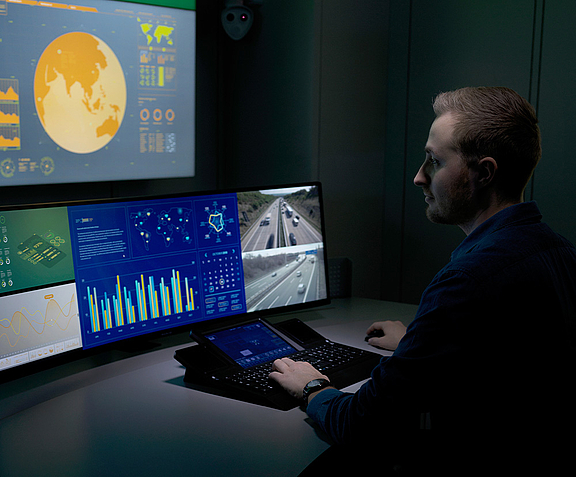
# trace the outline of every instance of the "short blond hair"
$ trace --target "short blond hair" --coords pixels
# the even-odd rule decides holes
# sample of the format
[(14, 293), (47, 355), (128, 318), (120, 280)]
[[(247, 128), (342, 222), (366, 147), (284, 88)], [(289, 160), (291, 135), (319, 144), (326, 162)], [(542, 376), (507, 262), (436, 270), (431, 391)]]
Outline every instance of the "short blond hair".
[(437, 117), (450, 112), (456, 119), (454, 131), (453, 146), (469, 165), (485, 157), (493, 157), (498, 165), (498, 170), (496, 186), (500, 195), (508, 199), (520, 198), (533, 172), (541, 157), (541, 144), (540, 131), (535, 111), (529, 102), (513, 90), (503, 87), (469, 87), (442, 93), (434, 99), (433, 108)]

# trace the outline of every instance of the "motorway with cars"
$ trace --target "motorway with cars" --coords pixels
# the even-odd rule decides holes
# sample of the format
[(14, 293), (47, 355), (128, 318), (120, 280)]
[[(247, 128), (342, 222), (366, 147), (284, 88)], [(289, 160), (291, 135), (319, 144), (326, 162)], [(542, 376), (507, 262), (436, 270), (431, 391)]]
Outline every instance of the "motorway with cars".
[(263, 250), (285, 246), (290, 246), (314, 243), (318, 243), (322, 241), (321, 233), (312, 226), (304, 217), (300, 217), (297, 212), (292, 210), (289, 205), (280, 198), (278, 198), (270, 205), (242, 238), (242, 251), (246, 252), (258, 250)]
[(316, 255), (299, 254), (297, 259), (246, 285), (246, 296), (249, 311), (260, 310), (291, 305), (317, 299), (319, 280), (323, 271)]

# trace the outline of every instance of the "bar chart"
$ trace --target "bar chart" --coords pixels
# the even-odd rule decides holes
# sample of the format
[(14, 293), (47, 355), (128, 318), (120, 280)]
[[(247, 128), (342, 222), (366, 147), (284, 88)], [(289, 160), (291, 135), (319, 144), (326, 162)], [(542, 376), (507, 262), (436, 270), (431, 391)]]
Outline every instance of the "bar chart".
[(129, 325), (199, 310), (197, 297), (198, 291), (198, 279), (195, 272), (195, 267), (188, 266), (184, 273), (175, 268), (158, 270), (152, 272), (102, 278), (85, 284), (85, 299), (89, 317), (89, 329), (92, 334)]

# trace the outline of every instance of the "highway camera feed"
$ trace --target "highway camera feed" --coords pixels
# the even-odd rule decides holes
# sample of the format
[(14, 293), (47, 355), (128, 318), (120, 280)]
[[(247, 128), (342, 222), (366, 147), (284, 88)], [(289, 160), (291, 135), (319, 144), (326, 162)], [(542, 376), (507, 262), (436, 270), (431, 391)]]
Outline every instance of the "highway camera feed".
[(301, 187), (238, 193), (238, 204), (246, 298), (248, 311), (263, 310), (313, 301), (327, 297), (321, 215), (318, 191), (316, 187)]

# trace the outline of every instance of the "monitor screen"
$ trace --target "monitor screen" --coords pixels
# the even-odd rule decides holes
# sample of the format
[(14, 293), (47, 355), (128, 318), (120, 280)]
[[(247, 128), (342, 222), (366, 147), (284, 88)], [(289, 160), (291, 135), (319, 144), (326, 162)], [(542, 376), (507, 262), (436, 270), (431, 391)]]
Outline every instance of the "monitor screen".
[(0, 209), (0, 371), (75, 349), (86, 349), (182, 327), (201, 321), (249, 313), (268, 314), (324, 304), (329, 302), (321, 191), (319, 182), (276, 188), (118, 200), (114, 199), (34, 206), (13, 206)]
[(195, 82), (196, 14), (194, 10), (170, 8), (106, 0), (75, 0), (69, 3), (29, 0), (0, 0), (0, 186), (185, 177), (195, 176)]

